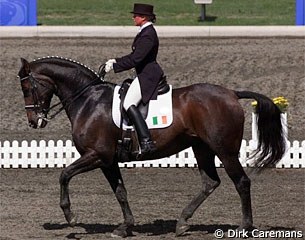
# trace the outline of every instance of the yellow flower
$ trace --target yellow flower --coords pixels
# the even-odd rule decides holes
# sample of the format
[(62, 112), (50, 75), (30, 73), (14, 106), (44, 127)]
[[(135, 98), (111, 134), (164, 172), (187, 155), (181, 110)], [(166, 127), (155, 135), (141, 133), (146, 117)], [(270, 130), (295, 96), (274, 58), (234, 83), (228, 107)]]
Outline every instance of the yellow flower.
[(257, 105), (257, 101), (253, 101), (252, 103), (251, 101), (251, 105), (254, 107), (258, 106)]
[[(287, 110), (287, 108), (289, 104), (288, 100), (284, 97), (282, 96), (278, 96), (280, 97), (276, 97), (272, 99), (272, 100), (277, 107), (279, 108), (282, 113), (286, 112)], [(251, 101), (251, 104), (254, 109), (254, 111), (256, 111), (257, 103), (257, 101), (253, 101), (252, 103)]]

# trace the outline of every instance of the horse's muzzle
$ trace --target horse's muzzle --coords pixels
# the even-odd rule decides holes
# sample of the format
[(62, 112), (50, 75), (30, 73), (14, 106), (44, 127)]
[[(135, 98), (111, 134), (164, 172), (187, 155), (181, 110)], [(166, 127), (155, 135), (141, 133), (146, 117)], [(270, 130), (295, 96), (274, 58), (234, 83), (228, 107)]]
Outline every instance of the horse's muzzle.
[(35, 120), (30, 120), (29, 122), (29, 126), (32, 128), (36, 129), (43, 128), (47, 125), (48, 121), (44, 118), (39, 117)]

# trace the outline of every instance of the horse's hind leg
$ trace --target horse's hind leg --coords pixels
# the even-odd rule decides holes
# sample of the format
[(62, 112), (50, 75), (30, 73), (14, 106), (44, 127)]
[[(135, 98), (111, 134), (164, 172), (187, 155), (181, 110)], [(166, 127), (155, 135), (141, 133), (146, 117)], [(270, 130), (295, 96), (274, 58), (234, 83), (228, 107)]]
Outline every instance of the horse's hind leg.
[(250, 190), (251, 182), (250, 180), (244, 171), (238, 159), (238, 154), (231, 156), (226, 156), (224, 157), (220, 156), (220, 159), (224, 165), (226, 171), (229, 176), (233, 182), (241, 200), (242, 212), (242, 216), (243, 214), (241, 225), (239, 226), (239, 230), (243, 229), (248, 230), (252, 228), (253, 227), (253, 223), (251, 203), (251, 197)]
[(216, 170), (215, 164), (214, 159), (215, 161), (215, 155), (213, 151), (209, 147), (203, 143), (193, 146), (193, 150), (198, 164), (198, 166), (202, 181), (202, 187), (200, 191), (192, 200), (183, 210), (177, 224), (176, 229), (176, 236), (180, 236), (189, 229), (189, 225), (187, 224), (187, 220), (192, 217), (197, 208), (201, 205), (206, 198), (219, 186), (220, 180)]
[(105, 176), (110, 184), (113, 191), (121, 207), (123, 213), (124, 219), (124, 223), (120, 224), (118, 228), (117, 228), (113, 231), (112, 236), (126, 237), (132, 235), (131, 228), (134, 224), (134, 218), (130, 208), (129, 205), (127, 198), (127, 192), (124, 185), (120, 170), (118, 164), (119, 163), (114, 162), (114, 163), (111, 167), (107, 168), (101, 168)]

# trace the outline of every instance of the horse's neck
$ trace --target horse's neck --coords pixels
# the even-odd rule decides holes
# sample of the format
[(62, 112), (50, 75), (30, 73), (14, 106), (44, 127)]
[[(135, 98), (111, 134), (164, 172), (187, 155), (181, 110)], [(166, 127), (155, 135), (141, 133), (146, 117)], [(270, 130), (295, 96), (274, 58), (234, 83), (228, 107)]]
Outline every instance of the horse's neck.
[(56, 82), (57, 90), (56, 96), (59, 98), (66, 113), (72, 124), (73, 125), (74, 120), (81, 106), (83, 105), (84, 99), (89, 97), (92, 90), (91, 85), (94, 80), (86, 81), (80, 81), (80, 76), (73, 79), (65, 78), (62, 80)]
[(94, 80), (98, 75), (93, 71), (89, 68), (84, 65), (72, 60), (54, 57), (50, 57), (52, 58), (41, 59), (34, 62), (34, 69), (36, 68), (40, 73), (46, 75), (52, 79), (55, 83), (57, 90), (56, 94), (60, 99), (64, 99), (72, 95), (77, 91)]
[(89, 77), (88, 77), (78, 70), (74, 69), (73, 72), (63, 75), (57, 75), (55, 79), (55, 83), (58, 91), (57, 92), (57, 96), (62, 100), (72, 97), (84, 89), (92, 83), (95, 80)]

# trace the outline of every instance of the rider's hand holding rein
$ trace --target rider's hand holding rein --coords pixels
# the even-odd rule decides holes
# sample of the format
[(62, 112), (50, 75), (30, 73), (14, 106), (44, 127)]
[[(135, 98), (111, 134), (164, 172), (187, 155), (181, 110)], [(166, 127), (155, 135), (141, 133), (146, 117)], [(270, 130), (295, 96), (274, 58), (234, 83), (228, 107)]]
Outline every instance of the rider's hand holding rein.
[(112, 69), (113, 71), (113, 63), (116, 63), (116, 60), (114, 59), (109, 59), (105, 64), (105, 72), (107, 73), (111, 71)]

